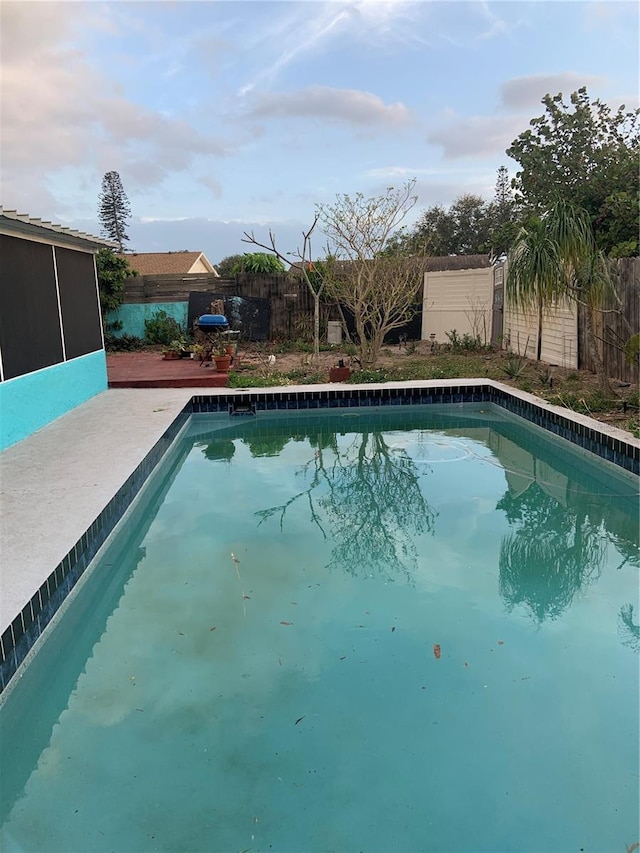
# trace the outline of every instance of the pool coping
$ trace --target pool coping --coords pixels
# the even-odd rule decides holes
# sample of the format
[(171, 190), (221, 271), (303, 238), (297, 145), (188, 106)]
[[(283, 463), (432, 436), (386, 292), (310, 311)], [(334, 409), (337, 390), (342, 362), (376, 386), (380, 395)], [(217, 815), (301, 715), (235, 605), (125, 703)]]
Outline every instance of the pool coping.
[[(190, 388), (159, 397), (147, 391), (107, 391), (104, 395), (115, 395), (118, 403), (144, 400), (149, 406), (161, 400), (167, 405), (150, 410), (164, 413), (145, 434), (143, 423), (137, 458), (127, 462), (130, 469), (109, 498), (96, 495), (95, 517), (54, 568), (29, 590), (29, 598), (3, 628), (0, 640), (0, 693), (7, 686), (36, 642), (144, 484), (191, 414), (215, 412), (239, 416), (255, 416), (258, 412), (328, 410), (334, 408), (366, 408), (402, 405), (410, 406), (435, 404), (492, 403), (635, 475), (640, 474), (640, 441), (627, 432), (563, 408), (552, 405), (533, 395), (492, 380), (480, 379), (463, 379), (352, 385), (344, 384), (275, 387), (262, 389)], [(61, 441), (69, 414), (55, 422)], [(104, 430), (113, 429), (111, 423), (104, 423)], [(20, 557), (14, 554), (12, 563)]]

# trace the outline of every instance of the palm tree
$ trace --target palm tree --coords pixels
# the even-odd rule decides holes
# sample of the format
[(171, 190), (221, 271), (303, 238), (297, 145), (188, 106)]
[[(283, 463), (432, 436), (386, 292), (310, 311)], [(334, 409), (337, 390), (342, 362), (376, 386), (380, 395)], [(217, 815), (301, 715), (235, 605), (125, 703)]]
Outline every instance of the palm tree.
[(594, 315), (602, 309), (604, 298), (613, 289), (605, 257), (597, 250), (592, 229), (587, 212), (564, 200), (559, 200), (540, 218), (531, 219), (521, 230), (510, 253), (506, 287), (507, 295), (517, 309), (537, 311), (538, 322), (537, 359), (541, 358), (542, 316), (555, 302), (568, 298), (585, 307), (587, 343), (595, 365), (600, 387), (608, 395), (613, 394), (597, 344), (594, 327)]

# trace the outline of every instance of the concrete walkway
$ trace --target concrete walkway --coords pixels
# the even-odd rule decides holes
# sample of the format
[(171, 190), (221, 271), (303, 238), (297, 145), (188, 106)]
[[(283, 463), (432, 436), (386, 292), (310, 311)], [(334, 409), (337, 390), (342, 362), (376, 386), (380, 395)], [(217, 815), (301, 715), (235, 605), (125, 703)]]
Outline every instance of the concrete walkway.
[[(92, 523), (194, 394), (194, 389), (113, 389), (104, 392), (0, 454), (0, 633), (4, 630)], [(215, 389), (205, 388), (202, 393), (216, 393)]]

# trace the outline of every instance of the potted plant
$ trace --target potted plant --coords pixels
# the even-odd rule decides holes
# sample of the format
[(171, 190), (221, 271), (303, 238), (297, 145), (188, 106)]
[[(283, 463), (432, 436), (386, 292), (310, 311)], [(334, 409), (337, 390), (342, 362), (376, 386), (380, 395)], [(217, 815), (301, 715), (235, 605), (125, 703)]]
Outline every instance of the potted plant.
[(191, 346), (191, 357), (193, 360), (197, 360), (201, 361), (204, 360), (206, 351), (204, 345), (199, 343), (196, 343)]
[(346, 366), (343, 359), (339, 359), (337, 366), (330, 368), (329, 373), (330, 383), (347, 381), (351, 375), (351, 371), (350, 367)]
[(187, 344), (186, 339), (181, 338), (171, 341), (170, 343), (163, 351), (163, 358), (166, 360), (173, 360), (182, 358), (182, 353)]
[(213, 349), (212, 355), (216, 365), (216, 370), (223, 372), (229, 372), (233, 357), (227, 350), (228, 342), (222, 339), (217, 342)]

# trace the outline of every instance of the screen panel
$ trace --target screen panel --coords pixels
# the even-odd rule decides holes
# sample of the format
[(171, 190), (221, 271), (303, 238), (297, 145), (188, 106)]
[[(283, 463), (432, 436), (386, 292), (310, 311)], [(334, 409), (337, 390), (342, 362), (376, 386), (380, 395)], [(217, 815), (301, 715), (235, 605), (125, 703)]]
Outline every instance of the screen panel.
[(63, 352), (53, 260), (52, 245), (0, 234), (0, 339), (5, 379), (10, 379), (63, 361)]
[(91, 253), (56, 247), (55, 251), (58, 274), (58, 284), (60, 295), (64, 339), (67, 359), (84, 355), (102, 348), (102, 338), (98, 299), (95, 282), (94, 259)]

